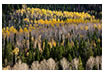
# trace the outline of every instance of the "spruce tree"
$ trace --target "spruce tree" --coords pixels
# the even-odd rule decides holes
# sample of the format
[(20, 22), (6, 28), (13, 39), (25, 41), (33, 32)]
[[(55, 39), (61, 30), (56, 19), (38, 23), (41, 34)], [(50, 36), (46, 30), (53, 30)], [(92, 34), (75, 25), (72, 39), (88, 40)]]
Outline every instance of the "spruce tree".
[(38, 46), (35, 51), (35, 60), (40, 61), (40, 52)]
[(45, 41), (45, 47), (43, 53), (45, 59), (48, 59), (50, 56), (50, 52), (48, 47), (48, 43), (46, 39)]
[(80, 56), (79, 57), (79, 62), (78, 69), (80, 70), (84, 70), (83, 64)]
[(58, 60), (60, 60), (63, 56), (63, 50), (62, 46), (60, 46), (57, 48), (57, 52), (56, 50)]
[(32, 64), (33, 60), (33, 50), (30, 49), (28, 53), (30, 54), (27, 56), (27, 62), (30, 66)]
[(67, 58), (70, 63), (72, 61), (72, 57), (70, 53), (69, 53)]
[[(92, 48), (89, 48), (87, 52), (87, 57), (90, 58), (88, 57), (93, 56), (93, 52)], [(96, 48), (95, 47), (95, 49), (96, 49)]]
[(32, 39), (31, 35), (31, 31), (29, 34), (29, 49), (33, 49), (33, 43), (31, 37)]
[(7, 59), (7, 61), (10, 65), (11, 63), (13, 58), (11, 57), (13, 57), (12, 52), (12, 44), (11, 43), (7, 43), (6, 47), (5, 51), (6, 49), (5, 55), (5, 59)]

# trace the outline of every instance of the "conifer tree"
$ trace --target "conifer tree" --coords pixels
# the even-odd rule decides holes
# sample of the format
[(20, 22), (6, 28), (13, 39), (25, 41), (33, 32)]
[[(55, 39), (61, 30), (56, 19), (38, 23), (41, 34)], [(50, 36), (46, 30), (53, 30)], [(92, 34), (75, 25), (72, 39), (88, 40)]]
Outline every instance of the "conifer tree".
[[(93, 52), (92, 48), (89, 48), (87, 52), (87, 57), (90, 58), (88, 57), (93, 56)], [(96, 49), (96, 48), (95, 47), (95, 49)]]
[(50, 52), (48, 47), (48, 43), (46, 39), (45, 41), (45, 47), (43, 53), (45, 59), (48, 59), (50, 56)]
[(70, 53), (69, 53), (67, 58), (70, 63), (72, 61), (72, 57)]
[(10, 61), (11, 63), (13, 58), (12, 51), (12, 44), (11, 43), (7, 43), (5, 51), (5, 59), (7, 59), (7, 62), (11, 64)]
[(79, 63), (78, 68), (79, 70), (83, 70), (84, 69), (82, 61), (80, 55), (79, 57)]
[(33, 43), (31, 37), (32, 39), (31, 35), (31, 31), (29, 34), (29, 49), (33, 49)]
[(35, 59), (35, 60), (39, 61), (40, 59), (40, 53), (38, 48), (36, 48), (35, 52), (36, 50)]
[(30, 49), (28, 53), (29, 55), (27, 57), (27, 62), (29, 65), (32, 64), (33, 60), (33, 51)]
[(57, 53), (58, 60), (60, 60), (63, 56), (63, 50), (62, 46), (59, 46), (57, 49), (56, 53)]

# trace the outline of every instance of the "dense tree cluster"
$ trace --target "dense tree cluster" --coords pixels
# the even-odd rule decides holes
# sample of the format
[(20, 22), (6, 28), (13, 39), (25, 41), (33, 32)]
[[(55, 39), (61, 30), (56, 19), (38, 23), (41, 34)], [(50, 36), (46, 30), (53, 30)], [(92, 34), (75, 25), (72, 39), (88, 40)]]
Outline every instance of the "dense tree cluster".
[[(3, 22), (2, 29), (2, 67), (8, 67), (14, 69), (64, 69), (74, 69), (78, 70), (89, 69), (101, 69), (102, 53), (102, 23), (101, 18), (102, 14), (101, 13), (102, 9), (102, 5), (98, 4), (93, 5), (91, 4), (84, 4), (84, 5), (74, 4), (68, 5), (70, 4), (63, 5), (65, 4), (50, 4), (42, 5), (44, 4), (26, 5), (13, 5), (9, 4), (7, 5), (3, 4), (3, 13), (2, 18)], [(24, 68), (20, 66), (24, 66), (26, 68)]]
[[(64, 11), (79, 12), (87, 12), (92, 15), (93, 15), (97, 18), (102, 19), (102, 5), (100, 4), (33, 4), (35, 5), (32, 4), (28, 4), (27, 7), (33, 8), (31, 7), (35, 8), (46, 9), (58, 11)], [(6, 18), (10, 19), (10, 13), (11, 13), (15, 10), (23, 8), (22, 7), (22, 5), (21, 4), (15, 5), (17, 4), (7, 4), (9, 5), (3, 4), (2, 7), (2, 11), (3, 15), (1, 16), (3, 16), (3, 20), (8, 19)], [(4, 24), (4, 21), (3, 22)]]

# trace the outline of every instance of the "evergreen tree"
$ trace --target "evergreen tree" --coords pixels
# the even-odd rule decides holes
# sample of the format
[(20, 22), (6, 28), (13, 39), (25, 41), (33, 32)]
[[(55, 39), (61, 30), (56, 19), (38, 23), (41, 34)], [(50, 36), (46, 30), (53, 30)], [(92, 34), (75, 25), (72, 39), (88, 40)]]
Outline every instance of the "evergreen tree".
[(68, 37), (65, 41), (65, 45), (66, 43), (65, 48), (65, 50), (66, 56), (67, 54), (72, 52), (72, 47), (70, 43), (69, 42)]
[(16, 32), (14, 35), (14, 44), (12, 45), (15, 45), (17, 40), (16, 39)]
[(72, 61), (72, 57), (70, 53), (69, 53), (67, 58), (70, 63)]
[(20, 54), (22, 62), (27, 63), (28, 62), (26, 56), (25, 57), (25, 52), (23, 51), (24, 52), (20, 52)]
[(97, 51), (99, 50), (96, 48), (94, 48), (94, 56), (96, 57), (98, 53)]
[(50, 52), (48, 47), (48, 43), (46, 39), (45, 41), (45, 47), (43, 53), (45, 59), (48, 59), (50, 56)]
[(79, 57), (79, 64), (78, 69), (80, 70), (84, 70), (83, 64), (80, 56)]
[(93, 52), (92, 48), (88, 48), (87, 55), (86, 57), (90, 58), (88, 57), (93, 56)]
[(62, 46), (58, 46), (60, 47), (56, 48), (57, 57), (59, 61), (63, 56), (63, 50)]
[(29, 48), (32, 49), (33, 49), (33, 44), (31, 35), (31, 31), (29, 34)]
[(13, 59), (12, 48), (12, 44), (11, 43), (7, 43), (6, 47), (5, 51), (6, 49), (5, 55), (5, 59), (7, 59), (7, 61), (9, 64), (13, 64), (11, 63)]
[(29, 50), (28, 54), (29, 54), (27, 57), (27, 62), (30, 66), (32, 64), (33, 60), (33, 50)]
[(39, 48), (36, 48), (35, 52), (36, 52), (35, 56), (35, 60), (40, 61), (40, 55)]

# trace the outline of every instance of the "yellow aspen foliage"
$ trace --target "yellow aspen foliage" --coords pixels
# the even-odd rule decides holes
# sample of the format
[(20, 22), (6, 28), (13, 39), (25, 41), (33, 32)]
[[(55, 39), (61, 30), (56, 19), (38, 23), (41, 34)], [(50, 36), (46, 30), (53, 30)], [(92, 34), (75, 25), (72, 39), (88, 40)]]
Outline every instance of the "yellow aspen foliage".
[(97, 26), (98, 25), (94, 24), (94, 28), (97, 28)]
[(24, 32), (28, 32), (28, 30), (25, 26), (24, 31)]
[(88, 30), (88, 26), (85, 26), (85, 30), (87, 31)]
[(51, 48), (52, 48), (52, 44), (53, 43), (49, 42), (48, 43), (50, 47)]
[(13, 51), (14, 54), (17, 55), (18, 55), (19, 51), (19, 48), (16, 47)]
[(101, 30), (102, 28), (101, 24), (98, 24), (98, 29)]
[(29, 56), (29, 52), (28, 53), (27, 51), (26, 56)]
[(93, 43), (94, 47), (96, 47), (96, 43), (95, 42)]
[(80, 26), (80, 29), (83, 30), (84, 29), (83, 26)]
[(23, 31), (22, 27), (21, 29), (20, 27), (19, 32), (22, 33)]
[(56, 43), (52, 38), (52, 43), (54, 47), (56, 47)]
[(34, 41), (34, 37), (31, 37), (31, 40)]
[(97, 41), (100, 43), (100, 39), (99, 37)]
[(63, 47), (64, 45), (64, 39), (61, 44)]

